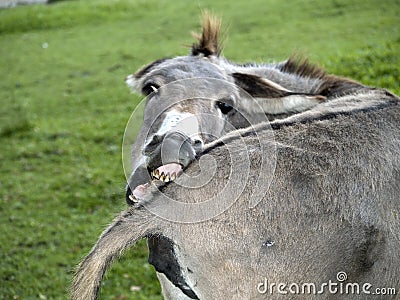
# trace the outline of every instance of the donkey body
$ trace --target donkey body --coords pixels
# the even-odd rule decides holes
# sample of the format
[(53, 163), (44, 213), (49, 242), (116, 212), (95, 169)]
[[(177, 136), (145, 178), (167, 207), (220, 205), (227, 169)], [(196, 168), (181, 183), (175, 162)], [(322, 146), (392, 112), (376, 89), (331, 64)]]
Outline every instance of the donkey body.
[[(278, 283), (314, 283), (318, 292), (323, 284), (335, 280), (338, 272), (346, 272), (350, 283), (369, 283), (374, 287), (393, 287), (400, 290), (399, 272), (400, 223), (399, 219), (400, 139), (398, 128), (400, 124), (399, 98), (383, 90), (369, 88), (352, 81), (328, 75), (307, 63), (290, 59), (284, 63), (264, 65), (235, 65), (220, 57), (221, 48), (218, 42), (219, 23), (208, 16), (203, 27), (203, 33), (189, 56), (156, 61), (127, 78), (129, 86), (150, 96), (146, 105), (144, 125), (132, 156), (133, 171), (127, 190), (127, 200), (132, 206), (111, 224), (79, 267), (72, 289), (72, 299), (96, 299), (104, 272), (113, 259), (141, 238), (149, 237), (150, 261), (157, 269), (165, 299), (264, 299), (266, 293), (279, 298)], [(167, 206), (166, 196), (184, 204), (200, 204), (212, 194), (218, 194), (232, 177), (230, 170), (249, 157), (248, 176), (240, 195), (234, 203), (214, 218), (195, 223), (172, 222), (154, 215), (147, 210), (169, 211), (178, 220), (194, 212), (190, 210), (174, 210)], [(201, 170), (201, 158), (209, 155), (215, 158), (215, 174), (204, 185), (191, 189), (172, 181), (181, 173), (195, 177)], [(262, 168), (262, 161), (270, 159), (275, 170), (272, 184), (262, 187), (261, 202), (251, 206), (255, 191), (260, 190), (259, 179), (268, 176)], [(189, 98), (196, 100), (193, 106), (168, 101), (189, 88), (178, 80), (201, 77), (199, 85), (190, 86)], [(258, 122), (259, 111), (240, 88), (253, 97), (272, 122)], [(218, 116), (222, 121), (211, 124), (195, 116), (204, 112)], [(166, 144), (168, 152), (178, 147), (176, 154), (162, 160), (161, 144)], [(210, 83), (207, 87), (207, 77), (229, 83), (218, 89)], [(199, 130), (179, 125), (186, 118), (190, 118)], [(177, 89), (166, 94), (162, 87), (178, 81)], [(327, 298), (341, 297), (325, 289), (321, 295)], [(208, 88), (215, 90), (213, 98), (200, 92)], [(266, 152), (260, 144), (261, 139), (272, 152)], [(165, 115), (158, 111), (167, 100)], [(151, 123), (159, 115), (159, 122)], [(237, 160), (231, 159), (232, 150)], [(352, 298), (365, 297), (351, 294)], [(233, 123), (237, 130), (226, 123)]]
[[(113, 258), (142, 237), (150, 237), (150, 244), (162, 240), (165, 247), (156, 251), (170, 271), (161, 275), (167, 299), (226, 299), (227, 295), (234, 299), (262, 299), (266, 296), (260, 293), (264, 287), (257, 289), (267, 279), (269, 283), (315, 283), (317, 290), (325, 283), (336, 280), (337, 273), (346, 272), (349, 283), (369, 283), (374, 287), (387, 287), (400, 288), (400, 256), (398, 250), (400, 246), (399, 198), (400, 192), (400, 135), (398, 129), (400, 122), (399, 98), (378, 90), (365, 94), (347, 96), (295, 116), (291, 119), (272, 122), (277, 152), (277, 163), (273, 182), (260, 203), (255, 208), (249, 208), (250, 197), (260, 170), (261, 152), (252, 131), (242, 130), (240, 135), (246, 140), (247, 149), (237, 150), (238, 155), (251, 155), (250, 178), (241, 197), (224, 213), (208, 221), (190, 224), (169, 222), (153, 215), (142, 206), (140, 202), (150, 201), (155, 205), (164, 205), (155, 187), (151, 187), (144, 198), (121, 215), (103, 234), (89, 255), (82, 263), (75, 279), (73, 299), (94, 299), (104, 271)], [(184, 189), (173, 182), (163, 185), (163, 192), (180, 202), (200, 202), (209, 197), (209, 191), (218, 191), (224, 183), (225, 173), (229, 171), (229, 153), (219, 141), (208, 146), (204, 151), (217, 159), (219, 166), (216, 176), (204, 187), (197, 189)], [(233, 148), (240, 138), (235, 133), (224, 137)], [(187, 168), (189, 174), (198, 170), (198, 161)], [(325, 289), (319, 297), (332, 298), (336, 297)], [(272, 293), (274, 298), (279, 297), (276, 290), (268, 289), (267, 294)], [(364, 295), (351, 294), (347, 297), (363, 299)], [(267, 134), (269, 129), (258, 131)], [(307, 294), (306, 299), (315, 296)]]

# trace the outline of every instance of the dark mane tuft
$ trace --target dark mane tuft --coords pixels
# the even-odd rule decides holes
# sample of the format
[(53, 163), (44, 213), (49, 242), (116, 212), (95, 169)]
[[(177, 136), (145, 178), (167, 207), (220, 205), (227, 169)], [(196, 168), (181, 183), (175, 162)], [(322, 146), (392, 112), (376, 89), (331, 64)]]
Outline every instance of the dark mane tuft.
[(325, 71), (320, 67), (313, 64), (309, 63), (308, 59), (303, 59), (297, 56), (298, 55), (293, 55), (279, 68), (283, 72), (290, 73), (298, 75), (302, 77), (306, 77), (318, 79), (323, 79), (327, 75)]
[(161, 58), (163, 59), (159, 59), (149, 64), (144, 66), (134, 74), (135, 78), (137, 79), (143, 76), (149, 72), (152, 68), (162, 63), (167, 60), (169, 59), (167, 58)]
[(197, 55), (202, 54), (206, 57), (211, 55), (215, 55), (219, 56), (222, 50), (222, 47), (219, 39), (221, 31), (221, 19), (213, 15), (206, 11), (202, 15), (202, 33), (201, 35), (194, 33), (191, 34), (199, 41), (192, 45), (192, 49), (191, 53), (196, 56)]
[(327, 98), (334, 98), (358, 92), (364, 89), (368, 89), (368, 88), (357, 82), (349, 79), (337, 76), (327, 74), (323, 69), (316, 65), (309, 63), (308, 59), (303, 59), (296, 55), (292, 55), (286, 62), (281, 65), (279, 69), (283, 72), (294, 74), (304, 77), (315, 79), (319, 79), (322, 81), (320, 86), (316, 93)]

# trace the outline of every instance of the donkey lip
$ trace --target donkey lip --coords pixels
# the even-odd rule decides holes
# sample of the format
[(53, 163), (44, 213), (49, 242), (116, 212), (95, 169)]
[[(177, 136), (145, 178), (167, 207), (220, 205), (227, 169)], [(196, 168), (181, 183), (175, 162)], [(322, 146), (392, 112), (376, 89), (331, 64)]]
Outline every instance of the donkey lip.
[(129, 196), (129, 198), (132, 202), (136, 203), (138, 202), (145, 197), (147, 190), (147, 189), (149, 186), (149, 184), (147, 183), (140, 185), (135, 188)]

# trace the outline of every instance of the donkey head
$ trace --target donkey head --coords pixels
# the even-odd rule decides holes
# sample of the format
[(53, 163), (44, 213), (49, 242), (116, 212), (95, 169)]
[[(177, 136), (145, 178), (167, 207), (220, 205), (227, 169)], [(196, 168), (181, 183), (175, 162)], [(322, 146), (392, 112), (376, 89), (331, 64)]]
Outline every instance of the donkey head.
[(219, 38), (221, 24), (220, 20), (206, 13), (204, 17), (202, 35), (196, 36), (197, 41), (192, 47), (190, 55), (157, 60), (147, 65), (126, 79), (127, 84), (133, 91), (141, 93), (147, 97), (141, 134), (145, 136), (141, 143), (136, 142), (133, 148), (132, 157), (133, 170), (127, 191), (127, 203), (140, 197), (149, 182), (154, 179), (167, 182), (174, 180), (201, 150), (203, 145), (220, 137), (229, 131), (265, 120), (266, 115), (270, 118), (282, 117), (309, 109), (339, 93), (343, 85), (358, 85), (352, 82), (327, 75), (319, 69), (309, 65), (306, 61), (300, 62), (293, 59), (277, 64), (252, 64), (240, 65), (231, 63), (221, 56), (222, 47)]

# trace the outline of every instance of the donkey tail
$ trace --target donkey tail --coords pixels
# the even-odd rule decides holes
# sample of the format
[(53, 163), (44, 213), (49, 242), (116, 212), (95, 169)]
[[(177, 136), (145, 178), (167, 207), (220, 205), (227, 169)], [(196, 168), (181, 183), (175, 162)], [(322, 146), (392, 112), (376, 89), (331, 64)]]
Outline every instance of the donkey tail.
[(97, 299), (102, 279), (106, 271), (114, 259), (120, 256), (127, 249), (141, 239), (155, 232), (155, 225), (156, 217), (144, 209), (132, 207), (125, 211), (115, 218), (111, 225), (102, 233), (99, 239), (90, 252), (79, 265), (75, 274), (71, 288), (70, 297), (71, 300), (93, 300)]

